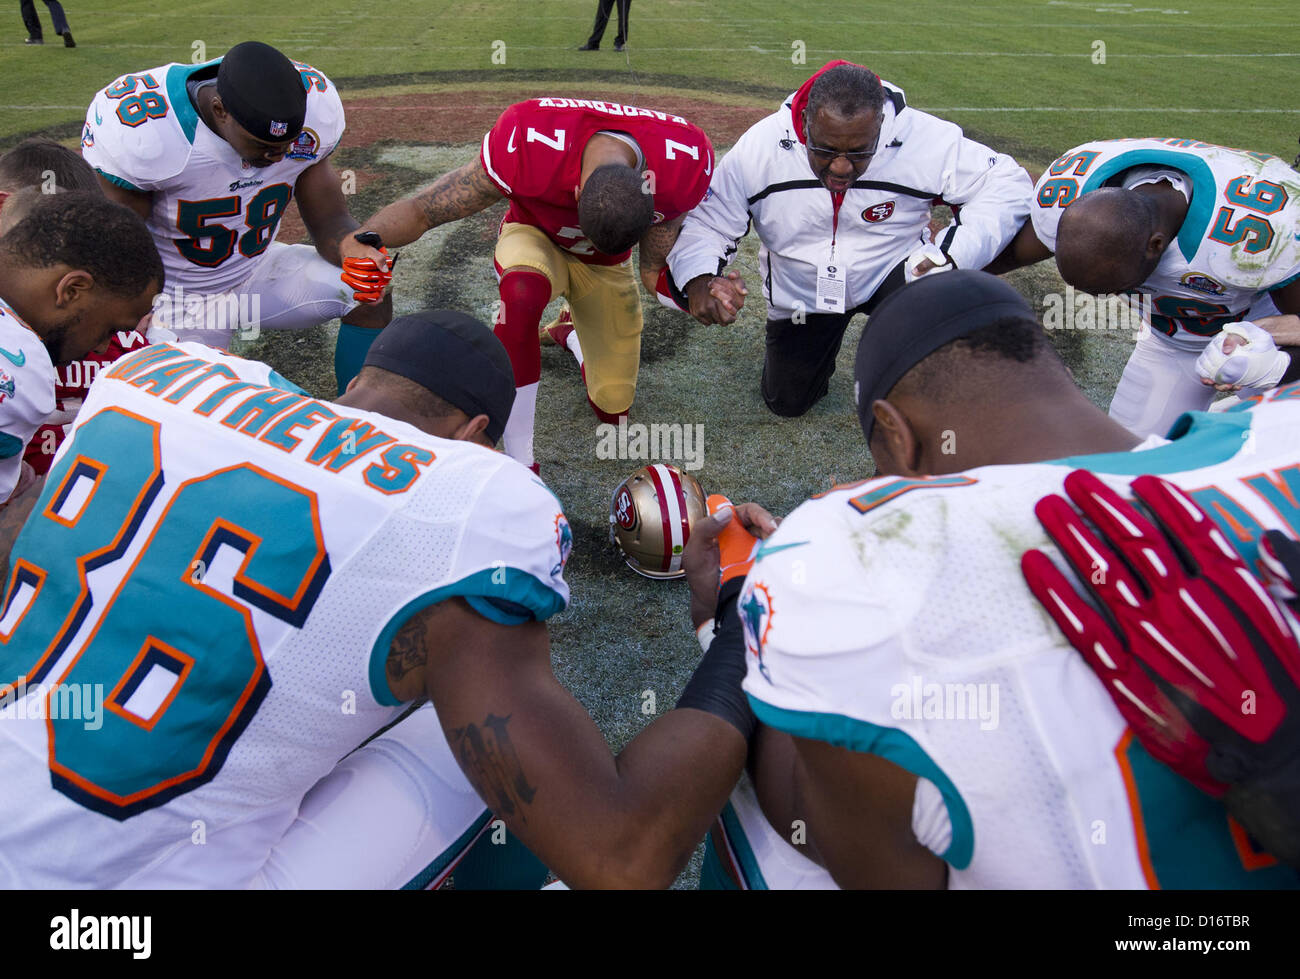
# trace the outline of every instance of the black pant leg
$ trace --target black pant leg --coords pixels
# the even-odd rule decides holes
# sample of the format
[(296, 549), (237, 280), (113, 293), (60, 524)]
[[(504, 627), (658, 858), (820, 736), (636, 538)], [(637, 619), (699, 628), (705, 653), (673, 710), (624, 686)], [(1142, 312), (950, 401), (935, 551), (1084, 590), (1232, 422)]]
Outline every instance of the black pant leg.
[(42, 26), (35, 9), (33, 0), (20, 0), (20, 8), (22, 19), (30, 37), (37, 38), (42, 38), (43, 34)]
[(615, 0), (599, 0), (597, 12), (592, 32), (587, 43), (593, 47), (597, 47), (600, 43), (606, 28)]
[(870, 299), (864, 304), (857, 308), (856, 312), (862, 312), (868, 315), (889, 295), (903, 286), (906, 282), (904, 271), (905, 259), (895, 267), (880, 285)]
[(790, 319), (768, 320), (766, 330), (766, 346), (761, 388), (765, 403), (777, 415), (792, 417), (804, 414), (827, 393), (844, 333), (853, 312), (840, 314), (826, 313), (806, 314), (804, 323), (795, 323)]
[(618, 16), (618, 32), (615, 42), (618, 46), (624, 44), (627, 40), (629, 27), (630, 5), (631, 0), (617, 0)]
[(844, 333), (850, 320), (859, 313), (869, 315), (886, 297), (904, 284), (903, 262), (890, 273), (867, 302), (842, 314), (822, 313), (805, 314), (805, 323), (796, 324), (790, 319), (768, 321), (762, 388), (764, 401), (775, 414), (791, 417), (802, 415), (827, 393)]
[(70, 30), (65, 13), (59, 0), (44, 0), (52, 18), (54, 32), (60, 36), (66, 33)]

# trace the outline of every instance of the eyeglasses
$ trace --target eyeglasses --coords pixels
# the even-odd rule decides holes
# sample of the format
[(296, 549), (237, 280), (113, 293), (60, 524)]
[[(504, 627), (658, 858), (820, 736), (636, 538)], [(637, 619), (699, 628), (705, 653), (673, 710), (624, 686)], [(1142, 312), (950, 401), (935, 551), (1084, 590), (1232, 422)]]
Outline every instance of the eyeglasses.
[(810, 130), (805, 123), (805, 131), (809, 140), (806, 144), (807, 151), (815, 159), (822, 163), (829, 164), (839, 157), (843, 156), (852, 164), (858, 164), (869, 162), (876, 154), (879, 145), (880, 133), (878, 129), (876, 140), (871, 150), (848, 152), (817, 146), (813, 143)]

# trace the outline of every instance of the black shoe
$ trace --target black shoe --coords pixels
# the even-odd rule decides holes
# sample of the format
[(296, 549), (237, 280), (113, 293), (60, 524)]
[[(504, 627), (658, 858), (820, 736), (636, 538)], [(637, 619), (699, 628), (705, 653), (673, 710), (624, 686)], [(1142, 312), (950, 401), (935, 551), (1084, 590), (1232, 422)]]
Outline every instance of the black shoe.
[(599, 50), (599, 45), (594, 45), (588, 42), (578, 48), (577, 50), (582, 51), (595, 51)]
[(43, 44), (43, 37), (33, 36), (29, 36), (24, 43), (30, 45), (38, 45)]
[(616, 42), (614, 46), (614, 52), (623, 52), (625, 48), (624, 43)]
[(75, 48), (76, 44), (70, 31), (68, 31), (63, 34), (64, 44), (66, 48)]

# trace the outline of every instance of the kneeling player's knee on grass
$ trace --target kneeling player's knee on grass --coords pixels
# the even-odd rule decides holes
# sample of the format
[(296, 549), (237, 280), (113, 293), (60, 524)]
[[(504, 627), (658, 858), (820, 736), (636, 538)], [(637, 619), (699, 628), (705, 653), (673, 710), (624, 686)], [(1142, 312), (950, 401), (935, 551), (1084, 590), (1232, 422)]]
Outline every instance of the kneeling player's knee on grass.
[[(603, 423), (617, 424), (620, 418), (626, 418), (634, 398), (635, 388), (628, 385), (604, 386), (598, 391), (589, 393), (588, 400), (594, 412)], [(623, 406), (611, 410), (601, 405)]]

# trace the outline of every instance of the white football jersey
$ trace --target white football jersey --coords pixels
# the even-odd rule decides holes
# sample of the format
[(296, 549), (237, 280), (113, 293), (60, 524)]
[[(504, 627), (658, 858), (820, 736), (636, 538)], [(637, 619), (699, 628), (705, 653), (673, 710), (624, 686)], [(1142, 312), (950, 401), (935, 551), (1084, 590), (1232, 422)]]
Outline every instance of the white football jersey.
[(222, 355), (198, 344), (162, 344), (126, 356), (98, 377), (50, 473), (44, 492), (13, 550), (11, 584), (0, 620), (0, 881), (5, 887), (240, 886), (252, 879), (293, 820), (305, 793), (344, 756), (399, 713), (384, 667), (394, 633), (417, 611), (450, 596), (462, 596), (480, 613), (503, 624), (546, 619), (568, 603), (563, 568), (573, 538), (557, 499), (538, 478), (507, 456), (475, 444), (438, 439), (388, 417), (313, 400), (258, 363)]
[(7, 304), (0, 300), (0, 504), (8, 499), (18, 483), (24, 451), (37, 430), (55, 409), (55, 370), (48, 352), (40, 338)]
[(1064, 207), (1099, 187), (1125, 185), (1125, 175), (1134, 167), (1162, 167), (1182, 172), (1190, 185), (1189, 209), (1176, 239), (1166, 249), (1154, 273), (1137, 291), (1151, 296), (1151, 327), (1183, 346), (1202, 346), (1228, 323), (1242, 319), (1255, 298), (1300, 276), (1300, 175), (1278, 157), (1183, 139), (1119, 139), (1088, 142), (1066, 152), (1043, 173), (1036, 185), (1030, 213), (1034, 231), (1042, 243), (1055, 252), (1058, 226)]
[(929, 479), (881, 478), (831, 491), (795, 510), (761, 549), (738, 602), (749, 655), (745, 688), (759, 721), (791, 734), (881, 756), (921, 777), (912, 821), (917, 839), (948, 862), (951, 888), (1296, 887), (1300, 876), (1257, 851), (1220, 805), (1150, 757), (1132, 736), (1101, 683), (1033, 598), (1021, 576), (1020, 556), (1031, 547), (1057, 554), (1032, 512), (1041, 496), (1062, 492), (1063, 478), (1075, 468), (1088, 468), (1121, 493), (1138, 473), (1162, 473), (1192, 493), (1251, 565), (1257, 560), (1257, 541), (1266, 528), (1300, 537), (1300, 385), (1284, 387), (1255, 411), (1184, 415), (1171, 441), (1133, 452), (1087, 456), (1038, 464), (995, 466)]
[(263, 168), (245, 165), (235, 149), (203, 123), (187, 91), (187, 81), (196, 73), (220, 64), (217, 60), (198, 65), (176, 63), (122, 76), (96, 94), (88, 110), (82, 137), (82, 156), (104, 178), (127, 189), (153, 192), (152, 212), (148, 222), (166, 270), (166, 291), (175, 298), (177, 285), (191, 293), (211, 294), (228, 292), (251, 275), (268, 251), (301, 172), (332, 154), (344, 132), (344, 113), (337, 90), (326, 76), (307, 65), (297, 63), (308, 95), (304, 129), (282, 161)]

